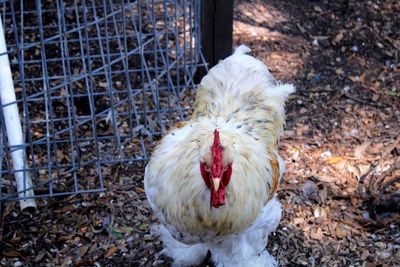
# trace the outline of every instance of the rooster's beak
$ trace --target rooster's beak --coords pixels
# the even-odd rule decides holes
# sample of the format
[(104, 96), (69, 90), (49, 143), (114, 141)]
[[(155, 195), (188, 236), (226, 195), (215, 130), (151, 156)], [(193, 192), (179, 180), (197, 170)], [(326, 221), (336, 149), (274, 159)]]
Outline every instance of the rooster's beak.
[(215, 192), (217, 192), (219, 188), (221, 180), (221, 178), (214, 178), (212, 179)]

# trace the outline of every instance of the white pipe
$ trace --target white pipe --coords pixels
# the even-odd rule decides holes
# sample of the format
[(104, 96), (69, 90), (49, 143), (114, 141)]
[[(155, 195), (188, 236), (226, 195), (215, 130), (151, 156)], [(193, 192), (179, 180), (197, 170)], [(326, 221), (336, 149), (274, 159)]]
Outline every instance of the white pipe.
[[(0, 15), (0, 96), (8, 140), (8, 144), (13, 148), (11, 154), (19, 198), (35, 196), (32, 189), (27, 190), (27, 188), (32, 188), (32, 182), (29, 171), (25, 170), (28, 168), (26, 154), (24, 147), (24, 140), (23, 135), (16, 98), (10, 66), (8, 54), (2, 54), (7, 52), (5, 38), (2, 21)], [(36, 209), (36, 203), (34, 199), (30, 198), (31, 199), (20, 200), (20, 206), (21, 210), (25, 210), (27, 208), (32, 208)], [(21, 147), (16, 149), (15, 147)]]

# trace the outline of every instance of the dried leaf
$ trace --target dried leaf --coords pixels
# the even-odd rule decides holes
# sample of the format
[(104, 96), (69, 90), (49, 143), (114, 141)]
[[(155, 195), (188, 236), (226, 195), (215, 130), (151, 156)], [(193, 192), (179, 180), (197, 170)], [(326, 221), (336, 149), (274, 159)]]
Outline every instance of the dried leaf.
[(356, 207), (358, 200), (358, 198), (354, 197), (352, 197), (351, 200), (352, 206), (355, 207)]
[(367, 259), (367, 258), (370, 254), (368, 250), (369, 249), (364, 249), (362, 250), (363, 252), (361, 256), (361, 260), (363, 260), (363, 261)]
[(319, 218), (321, 214), (321, 208), (320, 207), (316, 207), (314, 210), (314, 216), (315, 218)]
[(328, 193), (327, 188), (324, 184), (323, 189), (319, 190), (319, 196), (321, 200), (322, 203), (325, 203), (327, 199)]
[(304, 218), (298, 217), (296, 218), (294, 218), (293, 223), (296, 225), (300, 225), (304, 223)]
[(317, 240), (321, 240), (323, 237), (323, 233), (321, 228), (317, 228), (317, 230), (316, 231), (312, 231), (310, 235), (311, 238)]
[(144, 189), (140, 187), (135, 187), (135, 190), (139, 193), (145, 193)]
[(337, 163), (343, 160), (343, 158), (339, 156), (335, 156), (337, 157), (330, 157), (327, 161), (328, 163), (333, 164)]
[(134, 228), (130, 227), (117, 227), (119, 228), (115, 228), (115, 230), (121, 233), (130, 233), (134, 231)]
[(3, 252), (2, 255), (6, 257), (22, 257), (21, 253), (15, 250), (7, 250)]
[(36, 262), (37, 262), (41, 261), (46, 254), (46, 250), (44, 249), (42, 249), (37, 255), (34, 260)]
[(367, 149), (371, 144), (371, 142), (367, 141), (359, 145), (354, 148), (354, 156), (358, 158), (361, 158), (364, 154)]
[(312, 8), (316, 11), (320, 13), (323, 12), (321, 8), (322, 7), (316, 6), (315, 6)]
[(88, 244), (86, 245), (82, 245), (79, 249), (79, 255), (81, 258), (86, 255), (90, 247), (90, 245)]
[(97, 244), (96, 243), (91, 246), (90, 247), (90, 248), (87, 253), (89, 254), (94, 253), (97, 249)]
[(107, 251), (105, 255), (105, 257), (110, 257), (114, 254), (119, 250), (118, 247), (114, 246), (110, 247)]
[(66, 267), (71, 265), (72, 261), (72, 257), (71, 256), (67, 256), (69, 257), (64, 258), (61, 264), (61, 267)]
[(376, 102), (377, 101), (379, 100), (380, 96), (377, 94), (373, 94), (372, 97), (372, 101)]
[(333, 43), (337, 44), (338, 43), (343, 39), (344, 35), (344, 31), (340, 31), (333, 39)]
[(337, 68), (336, 70), (335, 68), (335, 73), (338, 75), (343, 75), (344, 73), (343, 69), (341, 68)]
[(107, 82), (99, 82), (98, 85), (103, 88), (107, 88), (108, 84)]
[(64, 207), (63, 207), (60, 209), (55, 210), (54, 212), (59, 213), (65, 213), (70, 212), (75, 210), (75, 207), (73, 205), (69, 205)]
[(328, 212), (326, 208), (321, 208), (321, 214), (320, 215), (323, 220), (326, 220), (328, 217)]
[(330, 232), (331, 236), (336, 236), (336, 231), (335, 231), (337, 224), (337, 222), (333, 222), (335, 221), (331, 222), (328, 224), (328, 228)]
[(86, 226), (84, 227), (79, 228), (79, 232), (82, 233), (86, 233), (88, 231), (88, 227)]
[(343, 224), (339, 223), (336, 228), (335, 232), (337, 237), (341, 239), (343, 239), (345, 236), (346, 238), (347, 232), (345, 229), (345, 226)]

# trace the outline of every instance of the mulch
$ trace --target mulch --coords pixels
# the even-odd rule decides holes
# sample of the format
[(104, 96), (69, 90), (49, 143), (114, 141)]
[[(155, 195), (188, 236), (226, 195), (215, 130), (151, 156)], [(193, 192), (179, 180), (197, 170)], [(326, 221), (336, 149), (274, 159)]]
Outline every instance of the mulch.
[[(381, 200), (400, 193), (400, 183), (394, 182), (383, 188), (390, 180), (399, 176), (399, 169), (394, 167), (400, 154), (400, 146), (397, 142), (400, 130), (400, 5), (398, 1), (344, 1), (298, 1), (258, 0), (250, 1), (236, 0), (234, 15), (234, 45), (247, 44), (256, 56), (266, 63), (276, 78), (294, 84), (298, 89), (287, 104), (287, 122), (281, 144), (281, 153), (286, 162), (287, 171), (278, 192), (283, 208), (283, 218), (276, 232), (270, 237), (268, 249), (282, 266), (400, 266), (400, 223), (398, 211), (376, 205)], [(159, 255), (161, 242), (149, 234), (149, 225), (157, 220), (147, 204), (142, 182), (143, 172), (133, 165), (121, 164), (113, 167), (105, 182), (106, 192), (102, 193), (39, 200), (39, 213), (33, 215), (20, 213), (16, 202), (2, 203), (2, 218), (0, 228), (0, 266), (168, 266), (171, 261)]]

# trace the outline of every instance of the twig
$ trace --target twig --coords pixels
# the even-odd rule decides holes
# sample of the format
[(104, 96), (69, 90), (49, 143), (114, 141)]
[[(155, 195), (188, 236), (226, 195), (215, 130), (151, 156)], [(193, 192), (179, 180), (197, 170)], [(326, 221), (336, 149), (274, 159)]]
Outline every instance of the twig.
[(378, 165), (378, 161), (377, 161), (373, 163), (366, 173), (361, 176), (359, 180), (360, 183), (364, 183), (364, 182), (367, 176), (368, 177), (370, 175), (373, 170), (375, 170), (375, 169)]
[(400, 135), (399, 135), (393, 145), (390, 146), (383, 152), (378, 161), (374, 162), (365, 174), (360, 177), (360, 183), (363, 183), (365, 180), (378, 165), (382, 165), (383, 159), (387, 157), (389, 153), (395, 149), (400, 143)]
[[(368, 195), (369, 194), (367, 202), (369, 203), (369, 211), (372, 219), (377, 219), (377, 211), (384, 209), (387, 203), (391, 204), (393, 202), (391, 199), (392, 196), (396, 198), (395, 194), (389, 195), (389, 202), (383, 201), (383, 194), (386, 189), (393, 184), (400, 181), (400, 177), (397, 177), (388, 181), (389, 182), (384, 183), (385, 178), (391, 174), (392, 172), (400, 167), (400, 158), (397, 158), (393, 164), (391, 165), (389, 169), (385, 171), (379, 176), (376, 175), (376, 168), (379, 166), (383, 166), (384, 159), (388, 157), (391, 152), (400, 144), (400, 135), (398, 135), (394, 143), (385, 149), (378, 160), (374, 162), (365, 174), (361, 176), (359, 180), (361, 185), (370, 174), (371, 176), (368, 186), (367, 191)], [(391, 210), (395, 210), (398, 208), (396, 205), (396, 208)]]
[[(387, 157), (398, 145), (399, 147), (400, 141), (400, 133), (393, 145), (389, 146), (383, 153), (379, 163), (381, 167), (383, 164), (383, 159)], [(382, 182), (387, 175), (397, 168), (397, 164), (398, 166), (400, 164), (399, 162), (400, 158), (397, 158), (397, 159), (392, 165), (389, 170), (388, 170), (382, 175), (383, 177)], [(383, 176), (384, 175), (386, 176)]]
[(396, 179), (392, 180), (387, 181), (389, 182), (384, 183), (385, 178), (391, 174), (394, 171), (400, 167), (400, 156), (390, 167), (390, 168), (383, 173), (382, 174), (379, 178), (379, 179), (376, 183), (380, 191), (379, 197), (381, 197), (386, 188), (390, 186), (392, 184), (394, 184)]
[(396, 148), (400, 145), (400, 133), (397, 137), (397, 138), (393, 145), (389, 146), (384, 152), (382, 155), (381, 160), (394, 150)]
[(384, 105), (378, 104), (374, 102), (367, 100), (359, 99), (355, 97), (353, 97), (347, 94), (348, 93), (344, 93), (340, 96), (344, 96), (348, 98), (349, 99), (362, 104), (367, 105), (368, 105), (379, 108), (385, 108), (389, 107), (388, 105)]
[(400, 182), (400, 176), (396, 176), (398, 177), (393, 177), (395, 178), (391, 179), (382, 186), (381, 194), (383, 192), (389, 187), (397, 182)]
[(314, 17), (321, 16), (332, 13), (338, 10), (340, 10), (340, 8), (335, 8), (330, 10), (329, 10), (319, 13), (315, 15), (314, 16)]
[[(369, 191), (372, 192), (371, 188), (372, 189), (376, 188), (378, 184), (381, 184), (386, 177), (391, 173), (397, 164), (398, 159), (396, 162), (386, 171), (379, 177), (375, 176), (372, 176), (369, 185)], [(399, 145), (400, 141), (400, 134), (396, 139), (396, 141), (383, 152), (381, 156), (379, 161), (379, 165), (381, 168), (382, 170), (383, 164), (383, 160)], [(373, 192), (376, 193), (376, 192), (377, 191)]]

